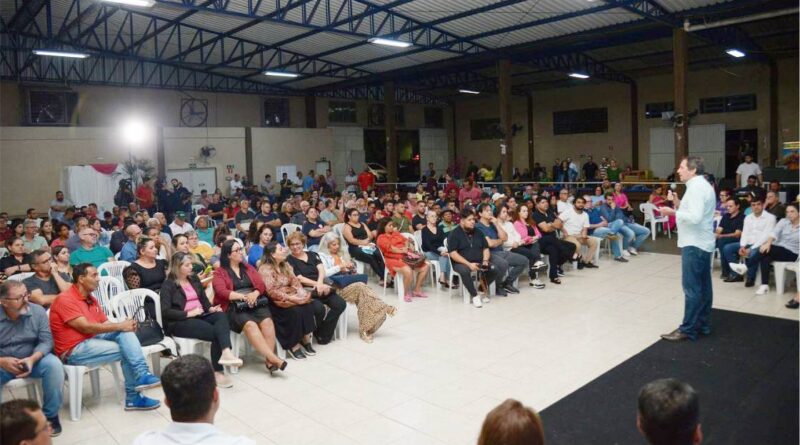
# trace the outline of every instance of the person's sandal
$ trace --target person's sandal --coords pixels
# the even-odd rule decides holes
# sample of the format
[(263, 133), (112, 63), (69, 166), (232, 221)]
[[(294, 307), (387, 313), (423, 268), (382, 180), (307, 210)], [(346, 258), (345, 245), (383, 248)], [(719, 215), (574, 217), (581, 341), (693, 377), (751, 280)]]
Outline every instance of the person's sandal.
[(388, 315), (393, 317), (395, 316), (397, 312), (397, 308), (394, 306), (389, 306), (388, 310), (387, 308), (387, 313)]
[(445, 288), (450, 288), (450, 284), (445, 281), (439, 281), (437, 282)]
[(367, 343), (372, 343), (373, 341), (373, 336), (368, 334), (364, 331), (361, 331), (360, 334), (361, 339)]
[(558, 278), (554, 278), (550, 280), (552, 282), (550, 283), (558, 284), (562, 284), (561, 280)]

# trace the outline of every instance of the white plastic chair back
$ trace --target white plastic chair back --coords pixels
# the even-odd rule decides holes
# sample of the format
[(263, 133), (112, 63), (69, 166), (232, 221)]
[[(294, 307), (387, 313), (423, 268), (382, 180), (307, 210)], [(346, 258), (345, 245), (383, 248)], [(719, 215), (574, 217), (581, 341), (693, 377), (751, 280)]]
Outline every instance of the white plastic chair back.
[(208, 242), (200, 240), (198, 243), (200, 245), (204, 245), (210, 248), (214, 248)]
[(1, 249), (0, 247), (0, 258), (2, 258), (8, 255), (8, 250), (6, 248), (2, 247)]
[(124, 268), (130, 265), (131, 263), (124, 261), (117, 261), (113, 262), (107, 262), (102, 264), (97, 268), (100, 276), (110, 276), (118, 279), (120, 282), (125, 283), (122, 273)]
[(8, 279), (10, 281), (16, 281), (21, 282), (26, 279), (34, 275), (34, 272), (22, 272), (24, 273), (20, 273), (13, 275), (9, 276)]
[(159, 324), (163, 326), (161, 315), (160, 296), (155, 292), (145, 288), (137, 288), (120, 293), (113, 297), (111, 301), (112, 308), (120, 319), (132, 318), (135, 314), (138, 321), (144, 321), (145, 317), (144, 311), (138, 311), (139, 307), (144, 306), (145, 299), (149, 298), (153, 300), (155, 306), (156, 318)]
[(337, 234), (339, 237), (343, 239), (343, 230), (345, 223), (337, 223), (337, 224), (333, 226), (333, 232)]
[(302, 229), (302, 226), (295, 224), (291, 223), (287, 223), (282, 225), (280, 230), (283, 237), (284, 243), (289, 234)]
[(106, 276), (100, 278), (97, 289), (93, 293), (107, 317), (112, 320), (116, 319), (111, 303), (115, 296), (125, 291), (125, 287), (122, 281), (114, 277)]
[(205, 207), (201, 204), (194, 204), (191, 209), (193, 214), (198, 215), (200, 210), (204, 209)]
[(644, 216), (644, 222), (646, 223), (652, 220), (656, 219), (654, 214), (655, 206), (651, 203), (644, 202), (639, 204), (639, 209)]
[(416, 230), (413, 235), (415, 244), (417, 246), (417, 250), (422, 253), (422, 237), (421, 230)]
[(411, 241), (411, 242), (414, 246), (415, 251), (421, 253), (421, 244), (417, 243), (416, 239), (414, 235), (409, 233), (401, 233), (407, 240)]

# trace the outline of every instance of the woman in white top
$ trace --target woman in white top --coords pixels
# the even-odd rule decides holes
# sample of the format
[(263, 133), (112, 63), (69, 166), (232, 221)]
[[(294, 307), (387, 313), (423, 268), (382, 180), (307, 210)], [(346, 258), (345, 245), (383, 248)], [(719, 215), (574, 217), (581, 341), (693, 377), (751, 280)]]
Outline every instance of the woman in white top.
[(355, 193), (357, 189), (357, 176), (354, 169), (350, 168), (346, 177), (345, 178), (346, 191), (351, 193)]
[(494, 215), (500, 221), (503, 228), (507, 235), (507, 239), (503, 244), (504, 250), (510, 251), (525, 256), (529, 261), (529, 285), (538, 289), (542, 289), (546, 286), (538, 278), (538, 272), (545, 266), (541, 259), (541, 254), (539, 246), (534, 237), (527, 237), (524, 241), (514, 224), (514, 218), (509, 214), (508, 207), (504, 204), (500, 204), (495, 208)]
[(357, 306), (360, 337), (369, 344), (373, 341), (373, 335), (384, 322), (387, 314), (393, 317), (396, 312), (396, 307), (384, 303), (366, 284), (367, 278), (366, 274), (356, 274), (354, 265), (340, 237), (336, 233), (330, 232), (323, 236), (320, 242), (318, 253), (325, 270), (325, 276), (332, 280), (339, 294), (344, 300)]

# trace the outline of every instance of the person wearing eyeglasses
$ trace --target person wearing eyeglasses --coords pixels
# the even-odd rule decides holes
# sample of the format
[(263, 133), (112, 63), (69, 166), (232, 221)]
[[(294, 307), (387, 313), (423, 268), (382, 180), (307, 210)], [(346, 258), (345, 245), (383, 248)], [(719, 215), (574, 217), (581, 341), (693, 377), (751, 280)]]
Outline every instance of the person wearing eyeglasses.
[(125, 410), (148, 410), (157, 409), (160, 405), (160, 401), (143, 396), (140, 392), (160, 385), (160, 379), (150, 372), (139, 341), (136, 335), (137, 323), (135, 319), (127, 319), (117, 322), (110, 322), (92, 293), (97, 289), (100, 277), (96, 267), (89, 263), (80, 263), (73, 267), (73, 285), (65, 292), (59, 294), (50, 309), (50, 328), (53, 334), (55, 354), (67, 365), (90, 365), (119, 361), (123, 372), (126, 398), (125, 403)]
[(40, 406), (36, 401), (24, 399), (16, 399), (0, 404), (0, 443), (7, 445), (52, 445), (52, 437), (56, 436), (54, 427), (45, 416)]
[(80, 247), (71, 252), (70, 263), (72, 265), (83, 263), (89, 263), (98, 268), (102, 263), (114, 261), (114, 255), (108, 247), (104, 247), (97, 245), (98, 233), (88, 226), (83, 228), (79, 231), (80, 243)]
[(71, 283), (67, 280), (65, 280), (58, 270), (58, 266), (49, 250), (43, 249), (35, 250), (30, 256), (30, 265), (34, 274), (23, 281), (27, 288), (31, 293), (30, 301), (41, 306), (48, 308), (59, 294), (69, 289)]
[[(29, 303), (30, 293), (22, 282), (7, 281), (0, 286), (0, 393), (3, 385), (16, 378), (32, 377), (41, 379), (44, 403), (44, 415), (53, 427), (52, 435), (57, 436), (61, 431), (58, 413), (62, 403), (62, 391), (64, 380), (64, 373), (61, 361), (51, 353), (53, 349), (53, 337), (51, 333), (45, 309), (38, 305)], [(3, 424), (0, 443), (15, 443), (5, 439), (6, 429)], [(5, 423), (5, 415), (0, 415), (0, 419)]]

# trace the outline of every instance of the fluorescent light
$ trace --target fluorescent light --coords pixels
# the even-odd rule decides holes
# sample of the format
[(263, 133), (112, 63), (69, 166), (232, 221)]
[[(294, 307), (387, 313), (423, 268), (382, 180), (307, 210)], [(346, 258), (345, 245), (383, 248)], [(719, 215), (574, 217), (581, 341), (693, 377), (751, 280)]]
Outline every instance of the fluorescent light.
[(740, 58), (745, 57), (745, 53), (737, 49), (729, 49), (725, 51), (727, 52), (726, 53), (733, 57), (738, 58)]
[(72, 52), (68, 51), (54, 50), (33, 50), (33, 53), (40, 56), (49, 56), (60, 57), (73, 58), (84, 59), (90, 57), (90, 55), (86, 53)]
[(278, 77), (282, 77), (295, 78), (299, 77), (299, 74), (290, 72), (272, 71), (267, 71), (263, 73), (263, 74), (267, 76)]
[(459, 89), (458, 92), (461, 93), (466, 94), (470, 94), (477, 95), (481, 93), (479, 91), (464, 89)]
[(154, 6), (155, 2), (154, 0), (100, 0), (106, 3), (113, 3), (131, 6), (140, 7), (150, 7)]
[(568, 73), (569, 77), (571, 77), (579, 79), (588, 79), (590, 76), (586, 74), (575, 72), (571, 73)]
[(403, 48), (407, 48), (413, 45), (407, 42), (376, 37), (368, 39), (368, 42), (375, 44), (394, 47)]

